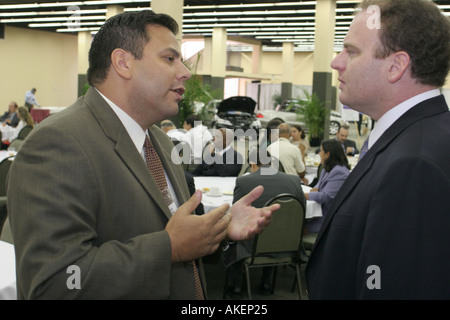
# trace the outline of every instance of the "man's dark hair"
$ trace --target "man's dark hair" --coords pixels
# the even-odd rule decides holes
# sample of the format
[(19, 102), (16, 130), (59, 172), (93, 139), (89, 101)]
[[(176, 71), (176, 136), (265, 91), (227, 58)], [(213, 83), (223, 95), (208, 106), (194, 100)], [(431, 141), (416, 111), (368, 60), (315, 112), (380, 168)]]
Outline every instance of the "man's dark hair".
[(393, 52), (404, 51), (408, 53), (411, 59), (411, 71), (412, 77), (416, 79), (418, 83), (440, 87), (444, 85), (450, 66), (450, 22), (448, 18), (444, 16), (438, 8), (432, 1), (422, 0), (364, 0), (359, 7), (365, 9), (372, 5), (376, 5), (380, 8), (381, 18), (381, 28), (379, 36), (382, 45), (377, 49), (375, 57), (381, 59), (389, 56)]
[(93, 86), (100, 84), (106, 79), (111, 63), (111, 54), (115, 49), (120, 48), (132, 54), (137, 60), (142, 59), (144, 47), (150, 40), (147, 30), (147, 25), (158, 25), (166, 27), (176, 35), (179, 30), (177, 22), (171, 17), (165, 14), (157, 14), (150, 10), (145, 10), (137, 12), (127, 12), (116, 15), (107, 20), (105, 23), (94, 37), (89, 52), (89, 68), (87, 72), (87, 78), (90, 85)]
[(191, 115), (188, 115), (185, 119), (186, 124), (191, 125), (192, 129), (195, 125), (196, 120), (197, 121), (201, 121), (200, 117), (198, 115), (194, 114), (189, 114)]

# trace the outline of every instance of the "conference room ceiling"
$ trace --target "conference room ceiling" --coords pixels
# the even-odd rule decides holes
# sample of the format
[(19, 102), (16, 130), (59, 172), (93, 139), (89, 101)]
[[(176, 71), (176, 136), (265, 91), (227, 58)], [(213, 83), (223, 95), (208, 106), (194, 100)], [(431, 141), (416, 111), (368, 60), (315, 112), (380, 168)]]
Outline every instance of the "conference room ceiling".
[[(314, 47), (316, 1), (302, 1), (284, 0), (278, 1), (266, 0), (185, 0), (183, 15), (183, 36), (192, 38), (196, 37), (211, 36), (214, 27), (225, 27), (229, 35), (261, 41), (266, 48), (280, 48), (283, 42), (293, 42), (296, 50), (312, 51)], [(75, 34), (80, 31), (90, 31), (94, 34), (106, 20), (106, 9), (108, 5), (118, 5), (123, 6), (125, 11), (140, 10), (151, 7), (151, 1), (145, 0), (84, 0), (80, 1), (72, 0), (3, 0), (0, 5), (0, 23), (10, 25), (54, 32), (62, 32)], [(335, 49), (339, 51), (354, 14), (353, 10), (360, 0), (337, 0), (335, 20)], [(446, 16), (450, 16), (450, 1), (434, 0)]]

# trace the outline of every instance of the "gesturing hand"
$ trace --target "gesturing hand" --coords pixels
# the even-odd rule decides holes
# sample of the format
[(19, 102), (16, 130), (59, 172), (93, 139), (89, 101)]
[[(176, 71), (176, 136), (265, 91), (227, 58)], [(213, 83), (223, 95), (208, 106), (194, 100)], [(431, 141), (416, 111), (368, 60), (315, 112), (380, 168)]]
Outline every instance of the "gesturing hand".
[(217, 250), (220, 243), (225, 237), (227, 233), (227, 228), (232, 217), (226, 213), (229, 208), (228, 204), (222, 205), (206, 214), (199, 216), (192, 213), (199, 204), (202, 196), (201, 191), (197, 190), (194, 195), (175, 212), (167, 224), (165, 229), (169, 235), (171, 243), (172, 262), (189, 261), (210, 254)]
[(270, 224), (272, 213), (280, 208), (280, 204), (275, 204), (269, 207), (259, 208), (255, 208), (251, 205), (256, 199), (260, 197), (264, 190), (262, 186), (258, 186), (249, 193), (234, 204), (231, 208), (231, 222), (228, 227), (228, 232), (227, 234), (228, 238), (234, 241), (240, 241), (249, 239), (263, 231), (264, 228)]

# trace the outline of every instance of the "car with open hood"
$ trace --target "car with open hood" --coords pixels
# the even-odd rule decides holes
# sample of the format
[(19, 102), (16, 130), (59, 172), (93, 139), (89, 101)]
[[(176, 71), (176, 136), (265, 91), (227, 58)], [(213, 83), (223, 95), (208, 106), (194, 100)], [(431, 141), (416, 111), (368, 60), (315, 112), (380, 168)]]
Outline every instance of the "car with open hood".
[(234, 96), (221, 101), (217, 104), (217, 108), (214, 120), (212, 123), (212, 128), (226, 128), (234, 130), (241, 129), (245, 132), (249, 129), (254, 129), (257, 133), (262, 127), (261, 123), (255, 113), (256, 103), (252, 98), (245, 96)]

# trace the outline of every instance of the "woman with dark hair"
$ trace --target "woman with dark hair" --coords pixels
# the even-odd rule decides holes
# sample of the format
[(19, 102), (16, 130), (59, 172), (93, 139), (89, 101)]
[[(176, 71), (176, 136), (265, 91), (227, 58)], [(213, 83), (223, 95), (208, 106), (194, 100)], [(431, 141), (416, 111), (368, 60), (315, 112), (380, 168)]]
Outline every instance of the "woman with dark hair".
[(291, 143), (299, 147), (303, 157), (304, 156), (306, 155), (308, 151), (310, 146), (309, 142), (306, 138), (306, 135), (303, 129), (300, 125), (294, 124), (291, 127), (291, 140), (290, 138)]
[(339, 142), (335, 140), (324, 140), (321, 144), (319, 153), (323, 167), (316, 188), (311, 189), (310, 192), (305, 194), (307, 200), (313, 200), (321, 204), (322, 210), (322, 217), (308, 220), (305, 225), (306, 229), (309, 233), (317, 233), (319, 230), (328, 210), (329, 206), (350, 172), (350, 166), (341, 146)]

